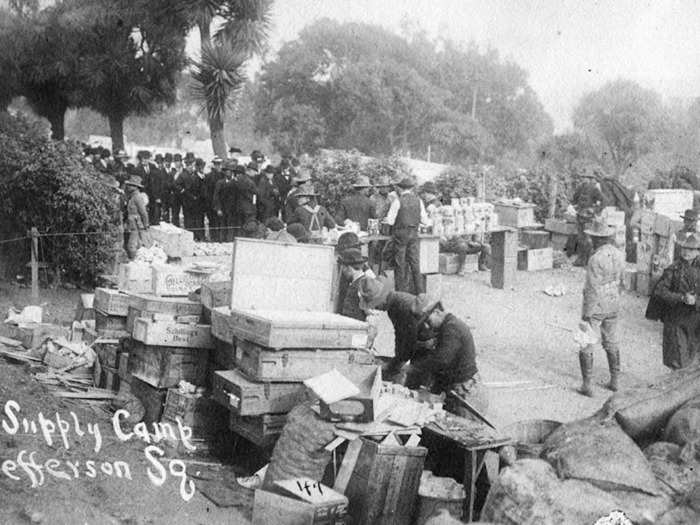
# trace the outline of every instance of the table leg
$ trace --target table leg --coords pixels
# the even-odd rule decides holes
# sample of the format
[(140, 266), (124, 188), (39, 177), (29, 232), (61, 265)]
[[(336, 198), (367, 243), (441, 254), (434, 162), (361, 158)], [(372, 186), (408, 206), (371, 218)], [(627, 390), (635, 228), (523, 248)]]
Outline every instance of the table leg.
[(473, 521), (473, 510), (475, 499), (477, 472), (477, 451), (465, 451), (465, 472), (464, 487), (468, 492), (465, 502), (465, 508), (464, 517), (468, 523)]

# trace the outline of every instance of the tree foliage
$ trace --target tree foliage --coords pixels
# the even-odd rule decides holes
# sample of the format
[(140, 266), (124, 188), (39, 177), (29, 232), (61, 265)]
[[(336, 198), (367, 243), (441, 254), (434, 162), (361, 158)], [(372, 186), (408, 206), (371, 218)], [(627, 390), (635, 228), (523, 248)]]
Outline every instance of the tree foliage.
[[(306, 27), (297, 39), (282, 46), (274, 60), (265, 64), (260, 77), (257, 130), (272, 136), (283, 120), (288, 107), (316, 107), (319, 118), (307, 119), (300, 126), (301, 135), (310, 139), (299, 141), (297, 153), (314, 150), (319, 147), (357, 149), (371, 155), (411, 154), (425, 157), (429, 144), (437, 160), (448, 162), (464, 162), (490, 158), (507, 150), (529, 152), (542, 137), (551, 133), (551, 122), (528, 84), (526, 72), (515, 64), (501, 61), (494, 51), (480, 53), (476, 47), (461, 48), (449, 41), (431, 42), (419, 34), (404, 38), (377, 26), (321, 20)], [(280, 148), (289, 148), (287, 137), (273, 137), (273, 143)], [(472, 100), (476, 92), (475, 112), (472, 118)]]
[(639, 158), (659, 145), (660, 139), (666, 135), (666, 119), (660, 96), (653, 91), (643, 88), (635, 82), (624, 80), (618, 80), (606, 84), (598, 90), (584, 95), (576, 107), (573, 116), (574, 124), (588, 139), (600, 163), (618, 177)]
[[(120, 242), (117, 220), (121, 211), (114, 198), (114, 190), (99, 182), (99, 177), (93, 168), (84, 164), (81, 150), (76, 144), (49, 140), (43, 133), (22, 120), (5, 114), (0, 116), (0, 182), (3, 188), (3, 205), (0, 209), (1, 234), (5, 237), (17, 237), (33, 227), (51, 236), (41, 237), (40, 254), (42, 259), (69, 279), (79, 282), (92, 282), (112, 256), (115, 244)], [(64, 233), (78, 234), (69, 236), (59, 235)]]

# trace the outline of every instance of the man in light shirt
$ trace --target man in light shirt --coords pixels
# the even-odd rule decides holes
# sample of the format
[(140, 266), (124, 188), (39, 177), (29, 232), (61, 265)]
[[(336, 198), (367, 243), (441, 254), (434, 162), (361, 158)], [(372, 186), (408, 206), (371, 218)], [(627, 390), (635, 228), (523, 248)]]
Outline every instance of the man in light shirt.
[(421, 224), (428, 225), (429, 219), (422, 201), (412, 190), (414, 183), (410, 178), (405, 178), (397, 184), (399, 191), (399, 197), (392, 202), (384, 222), (392, 226), (392, 239), (394, 246), (394, 255), (395, 287), (396, 291), (412, 292), (416, 294), (425, 292), (419, 265), (418, 229)]

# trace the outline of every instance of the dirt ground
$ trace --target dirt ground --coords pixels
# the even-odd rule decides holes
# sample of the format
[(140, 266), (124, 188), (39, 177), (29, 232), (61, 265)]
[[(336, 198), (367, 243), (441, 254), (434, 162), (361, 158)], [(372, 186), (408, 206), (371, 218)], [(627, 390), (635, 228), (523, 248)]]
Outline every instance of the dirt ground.
[[(490, 288), (488, 271), (463, 276), (443, 276), (443, 297), (446, 308), (467, 321), (473, 332), (478, 351), (478, 366), (491, 394), (490, 415), (499, 428), (520, 420), (537, 418), (567, 421), (586, 415), (599, 408), (611, 393), (602, 387), (608, 378), (607, 363), (602, 348), (595, 355), (595, 398), (589, 399), (575, 393), (580, 380), (576, 347), (571, 330), (576, 328), (580, 314), (583, 269), (574, 268), (531, 273), (519, 272), (513, 289), (497, 290)], [(131, 466), (132, 481), (98, 472), (94, 479), (87, 477), (85, 464), (78, 467), (78, 479), (60, 480), (48, 475), (44, 486), (31, 488), (27, 477), (19, 467), (15, 473), (23, 479), (15, 481), (0, 473), (0, 488), (3, 504), (0, 508), (0, 523), (49, 523), (53, 524), (96, 523), (147, 524), (249, 523), (250, 509), (245, 507), (218, 508), (198, 491), (188, 503), (179, 496), (179, 478), (169, 474), (164, 485), (158, 488), (147, 477), (148, 470), (156, 468), (144, 456), (145, 443), (133, 440), (122, 442), (115, 438), (108, 413), (55, 398), (30, 377), (25, 366), (0, 362), (0, 403), (15, 399), (21, 406), (20, 418), (36, 419), (40, 410), (47, 416), (57, 413), (66, 418), (72, 410), (83, 425), (90, 422), (98, 423), (105, 441), (99, 454), (92, 449), (94, 442), (89, 435), (73, 438), (70, 450), (56, 443), (48, 447), (41, 435), (20, 431), (12, 436), (0, 426), (0, 461), (16, 461), (20, 450), (37, 451), (36, 462), (57, 458), (68, 472), (65, 461), (95, 460), (99, 470), (102, 461), (124, 460)], [(625, 293), (620, 323), (623, 387), (639, 380), (648, 380), (666, 371), (661, 362), (661, 325), (643, 319), (647, 298)], [(41, 291), (45, 321), (69, 324), (81, 291), (59, 289)], [(201, 487), (204, 478), (223, 479), (222, 483), (232, 483), (235, 475), (231, 469), (215, 469), (191, 460), (187, 465), (188, 479), (194, 477), (195, 487)], [(30, 304), (29, 290), (0, 282), (0, 311), (4, 313), (9, 307)], [(386, 320), (381, 326), (385, 330), (379, 340), (382, 351), (390, 352), (392, 335)], [(563, 284), (567, 293), (561, 297), (551, 297), (543, 293), (544, 287)], [(0, 412), (0, 424), (9, 417), (3, 408)]]

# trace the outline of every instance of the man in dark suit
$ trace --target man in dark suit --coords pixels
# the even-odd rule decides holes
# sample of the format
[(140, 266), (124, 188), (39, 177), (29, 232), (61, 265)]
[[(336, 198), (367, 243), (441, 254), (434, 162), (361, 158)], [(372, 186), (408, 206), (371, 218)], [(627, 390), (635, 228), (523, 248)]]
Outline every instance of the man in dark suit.
[(238, 197), (237, 204), (240, 225), (244, 225), (250, 220), (256, 218), (257, 212), (256, 202), (257, 200), (257, 188), (253, 179), (256, 174), (255, 170), (249, 167), (245, 168), (238, 166), (236, 184)]
[(164, 166), (164, 156), (160, 153), (155, 156), (155, 166), (149, 166), (150, 175), (148, 179), (148, 186), (145, 188), (149, 197), (149, 219), (151, 225), (158, 225), (162, 217), (164, 205), (167, 200), (169, 177)]
[(133, 171), (133, 174), (139, 176), (142, 182), (144, 191), (148, 199), (148, 207), (149, 220), (152, 221), (152, 211), (154, 207), (154, 200), (151, 191), (151, 177), (157, 168), (150, 160), (151, 158), (151, 153), (147, 150), (140, 150), (137, 155), (138, 164)]
[(263, 223), (270, 217), (277, 217), (279, 209), (279, 191), (273, 181), (277, 171), (272, 165), (268, 165), (261, 175), (257, 187), (257, 202), (258, 220)]
[(184, 168), (182, 160), (182, 155), (179, 153), (175, 153), (172, 158), (172, 164), (169, 173), (170, 177), (168, 181), (168, 192), (169, 204), (168, 202), (170, 222), (175, 226), (180, 227), (180, 214), (182, 210), (182, 203), (180, 190), (177, 186), (177, 181), (184, 172)]
[(225, 177), (221, 169), (223, 160), (216, 155), (212, 160), (212, 169), (205, 175), (204, 182), (204, 198), (205, 212), (209, 226), (209, 239), (214, 242), (221, 242), (221, 234), (219, 221), (219, 217), (214, 206), (214, 194), (217, 183)]
[(223, 242), (232, 242), (236, 233), (236, 227), (240, 226), (238, 222), (237, 199), (237, 188), (234, 176), (237, 165), (233, 160), (229, 159), (223, 165), (223, 173), (224, 177), (216, 183), (213, 198), (213, 205), (221, 226), (223, 227), (221, 238)]

